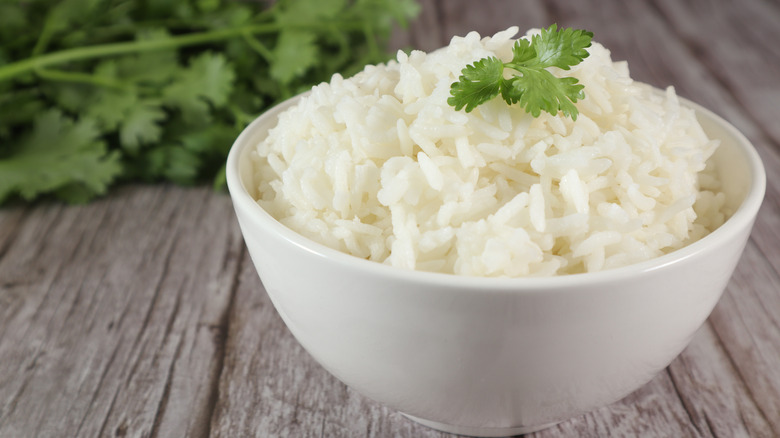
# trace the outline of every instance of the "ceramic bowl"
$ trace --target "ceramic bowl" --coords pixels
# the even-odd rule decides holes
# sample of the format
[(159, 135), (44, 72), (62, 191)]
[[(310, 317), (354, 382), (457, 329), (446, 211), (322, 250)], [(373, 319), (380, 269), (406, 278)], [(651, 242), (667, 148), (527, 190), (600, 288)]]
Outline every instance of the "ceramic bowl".
[(277, 115), (295, 102), (294, 98), (266, 112), (245, 129), (233, 145), (227, 163), (227, 182), (247, 248), (268, 295), (292, 334), (324, 368), (356, 391), (435, 429), (473, 436), (505, 436), (533, 431), (621, 399), (650, 380), (682, 351), (718, 301), (742, 253), (764, 195), (765, 175), (761, 160), (747, 139), (728, 123), (706, 109), (682, 99), (685, 105), (694, 108), (707, 134), (722, 141), (714, 158), (726, 170), (720, 175), (730, 204), (736, 211), (725, 224), (706, 237), (682, 249), (653, 260), (613, 270), (547, 278), (478, 278), (404, 270), (350, 256), (309, 240), (281, 225), (252, 200), (254, 183), (248, 153), (276, 123)]

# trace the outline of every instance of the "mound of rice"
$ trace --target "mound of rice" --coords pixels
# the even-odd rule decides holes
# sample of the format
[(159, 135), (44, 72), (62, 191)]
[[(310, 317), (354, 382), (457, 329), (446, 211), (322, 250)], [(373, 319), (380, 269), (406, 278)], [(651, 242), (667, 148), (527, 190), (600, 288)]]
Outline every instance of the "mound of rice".
[(725, 220), (724, 197), (705, 163), (718, 144), (707, 138), (691, 110), (681, 107), (672, 87), (661, 93), (630, 78), (626, 62), (613, 62), (607, 49), (595, 42), (589, 50), (590, 56), (569, 71), (553, 69), (556, 76), (575, 76), (585, 87), (586, 98), (578, 103), (578, 120), (543, 113), (538, 119), (498, 98), (470, 112), (456, 111), (446, 103), (451, 86), (465, 66), (488, 55), (508, 60), (518, 29), (514, 27), (486, 39), (473, 32), (432, 53), (398, 53), (396, 61), (369, 67), (349, 80), (335, 74), (330, 82), (318, 85), (296, 105), (282, 114), (277, 125), (253, 153), (258, 203), (284, 225), (313, 240), (355, 256), (403, 268), (476, 276), (545, 276), (598, 271), (647, 260), (682, 247), (706, 235)]

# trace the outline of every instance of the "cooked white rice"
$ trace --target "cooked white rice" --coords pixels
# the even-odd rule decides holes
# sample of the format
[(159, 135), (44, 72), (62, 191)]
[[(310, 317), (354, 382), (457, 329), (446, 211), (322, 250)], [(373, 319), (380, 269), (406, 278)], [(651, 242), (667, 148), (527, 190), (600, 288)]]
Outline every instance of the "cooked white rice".
[(427, 54), (417, 50), (408, 55), (399, 51), (395, 62), (369, 67), (349, 80), (335, 74), (330, 82), (318, 85), (294, 107), (281, 114), (278, 124), (253, 153), (258, 203), (284, 225), (313, 240), (355, 256), (403, 268), (476, 276), (544, 276), (597, 271), (631, 264), (666, 254), (706, 235), (724, 221), (724, 195), (718, 191), (717, 180), (702, 170), (718, 143), (707, 138), (691, 110), (681, 106), (671, 86), (662, 94), (630, 78), (626, 62), (612, 62), (609, 51), (596, 42), (589, 48), (590, 56), (569, 71), (551, 69), (556, 76), (575, 76), (585, 87), (586, 98), (578, 103), (578, 120), (544, 113), (537, 118), (497, 98), (467, 113), (447, 105), (451, 85), (466, 65), (486, 56), (510, 59), (515, 27), (483, 39), (476, 32), (453, 38), (449, 46)]

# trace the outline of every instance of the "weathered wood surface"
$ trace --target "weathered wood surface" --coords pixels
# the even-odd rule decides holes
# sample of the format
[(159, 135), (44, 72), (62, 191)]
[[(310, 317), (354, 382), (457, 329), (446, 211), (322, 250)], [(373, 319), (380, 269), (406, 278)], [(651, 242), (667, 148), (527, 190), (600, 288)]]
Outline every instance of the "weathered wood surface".
[[(273, 309), (247, 255), (227, 196), (205, 188), (187, 189), (164, 186), (128, 186), (86, 206), (69, 207), (51, 203), (0, 209), (0, 437), (150, 436), (367, 437), (442, 437), (449, 436), (420, 426), (350, 390), (318, 366), (296, 343)], [(768, 0), (625, 1), (499, 0), (424, 0), (422, 15), (408, 32), (399, 33), (395, 43), (430, 50), (445, 44), (451, 36), (474, 30), (486, 35), (510, 26), (543, 27), (553, 22), (595, 30), (597, 40), (611, 49), (614, 59), (627, 59), (634, 78), (662, 87), (673, 83), (678, 93), (708, 107), (731, 121), (755, 143), (768, 170), (768, 194), (741, 262), (720, 303), (688, 347), (662, 374), (623, 400), (532, 435), (539, 437), (669, 436), (673, 437), (780, 437), (780, 122), (780, 3)]]

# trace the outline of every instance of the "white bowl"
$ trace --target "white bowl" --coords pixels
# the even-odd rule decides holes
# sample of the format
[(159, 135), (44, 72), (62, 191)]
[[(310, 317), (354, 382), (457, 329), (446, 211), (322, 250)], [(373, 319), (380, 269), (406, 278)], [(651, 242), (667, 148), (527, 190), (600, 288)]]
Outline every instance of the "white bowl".
[(764, 195), (765, 173), (759, 157), (747, 139), (726, 121), (698, 105), (682, 100), (685, 105), (694, 108), (707, 134), (722, 141), (713, 159), (718, 162), (728, 200), (737, 212), (712, 234), (676, 252), (639, 264), (601, 272), (544, 278), (479, 278), (403, 270), (344, 254), (311, 241), (283, 226), (257, 205), (250, 194), (255, 188), (248, 153), (276, 123), (277, 115), (295, 102), (294, 98), (266, 112), (245, 129), (232, 147), (227, 162), (227, 182), (246, 245), (267, 292), (284, 322), (303, 347), (328, 371), (355, 390), (426, 425), (448, 432), (480, 436), (505, 436), (533, 431), (620, 399), (649, 381), (680, 353), (717, 303), (742, 253)]

